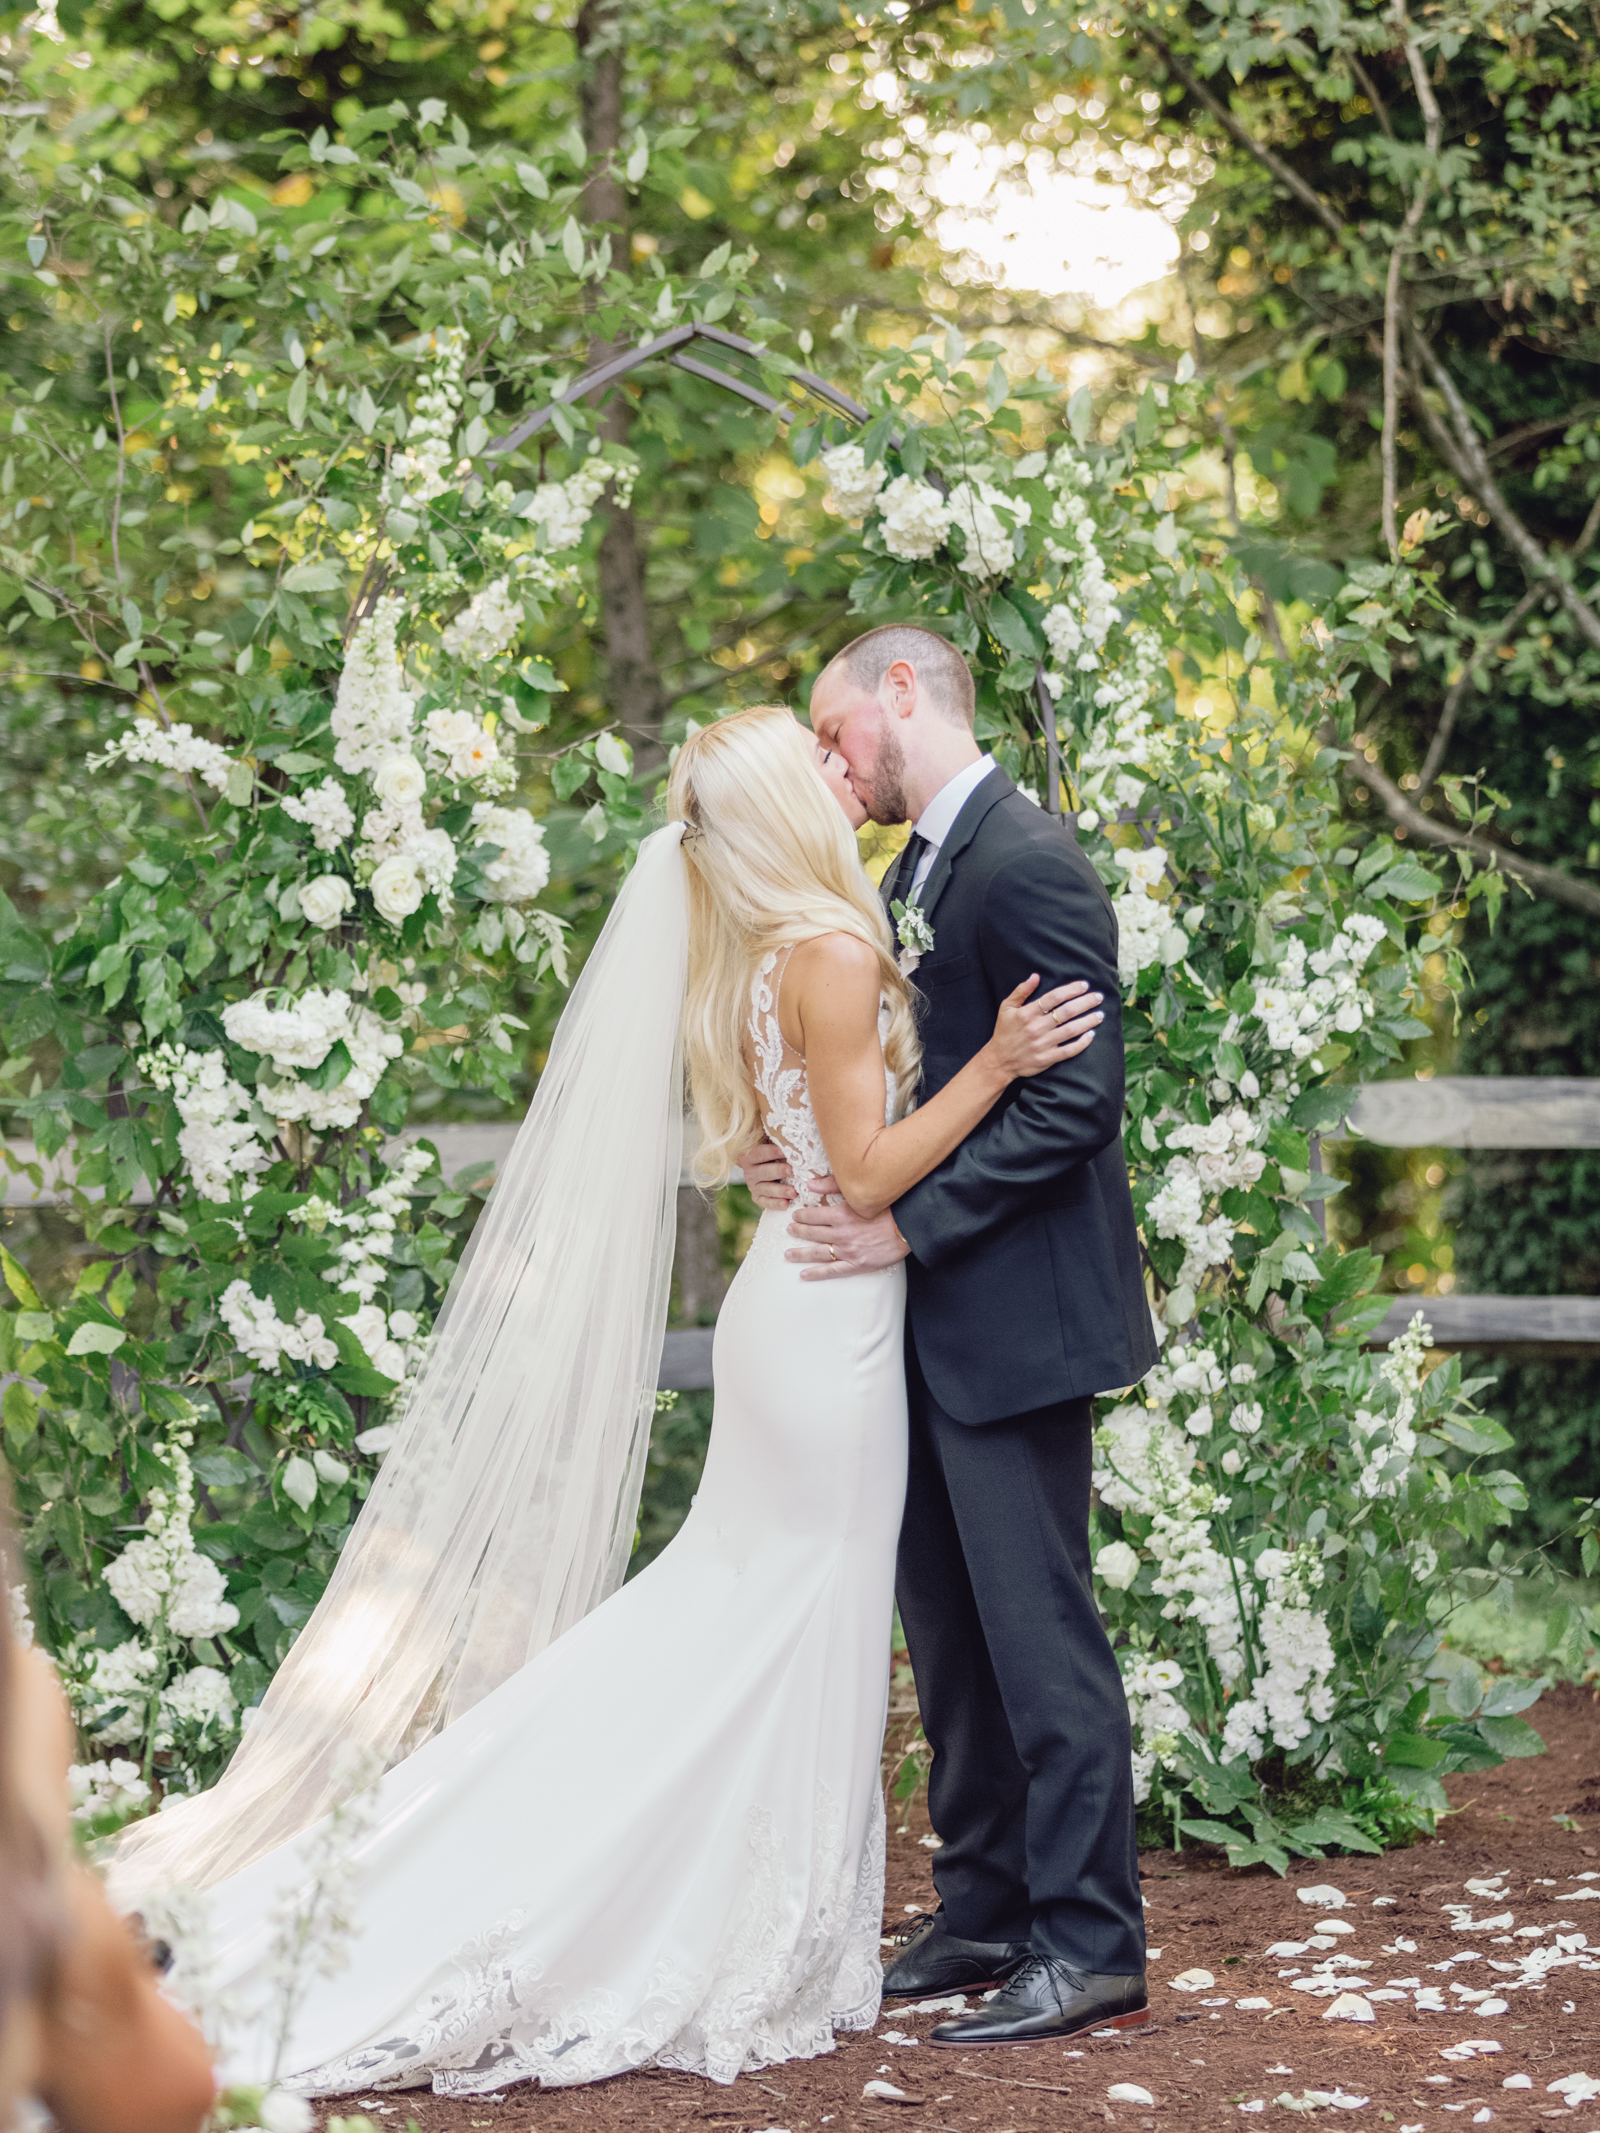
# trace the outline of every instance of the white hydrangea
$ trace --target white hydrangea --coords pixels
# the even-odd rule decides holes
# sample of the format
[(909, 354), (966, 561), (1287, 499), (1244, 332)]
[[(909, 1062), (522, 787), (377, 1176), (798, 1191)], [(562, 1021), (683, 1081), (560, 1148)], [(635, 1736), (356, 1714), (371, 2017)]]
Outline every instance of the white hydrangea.
[(284, 813), (311, 829), (316, 850), (327, 852), (334, 850), (355, 829), (355, 817), (340, 783), (331, 775), (298, 796), (286, 795), (280, 803)]
[(442, 648), (447, 654), (477, 663), (497, 658), (506, 651), (520, 631), (524, 619), (520, 604), (511, 594), (508, 577), (500, 576), (474, 595), (467, 607), (446, 627), (442, 635)]
[(233, 1732), (236, 1712), (234, 1696), (226, 1674), (216, 1667), (198, 1664), (170, 1682), (160, 1691), (155, 1743), (158, 1748), (172, 1745), (173, 1729), (179, 1726), (193, 1727), (214, 1737)]
[(310, 1364), (329, 1371), (338, 1363), (338, 1350), (320, 1315), (297, 1309), (293, 1326), (283, 1322), (271, 1298), (258, 1298), (244, 1280), (236, 1280), (224, 1291), (220, 1304), (221, 1318), (237, 1350), (249, 1360), (270, 1374), (280, 1374), (285, 1360)]
[(180, 1119), (179, 1150), (193, 1185), (203, 1200), (227, 1202), (237, 1181), (256, 1176), (272, 1163), (251, 1093), (227, 1074), (226, 1056), (220, 1048), (201, 1053), (168, 1042), (139, 1058), (139, 1072), (155, 1087), (172, 1091)]
[(89, 758), (88, 768), (98, 771), (119, 760), (149, 764), (181, 774), (196, 775), (219, 792), (225, 787), (235, 762), (222, 748), (196, 735), (189, 723), (182, 722), (165, 726), (153, 719), (140, 719), (115, 738), (100, 757)]
[(417, 699), (405, 687), (396, 641), (403, 603), (396, 594), (384, 594), (356, 628), (344, 660), (331, 719), (337, 767), (350, 774), (372, 770), (408, 745)]
[(73, 1819), (82, 1821), (108, 1814), (129, 1815), (143, 1807), (151, 1798), (151, 1789), (136, 1763), (124, 1758), (70, 1765), (67, 1772), (69, 1809)]
[(540, 483), (522, 513), (524, 520), (543, 528), (545, 550), (556, 554), (578, 546), (594, 508), (609, 481), (617, 480), (619, 505), (625, 505), (632, 485), (632, 469), (615, 467), (596, 453), (587, 458), (575, 473), (564, 481)]
[(1191, 1152), (1196, 1173), (1211, 1193), (1257, 1184), (1266, 1167), (1266, 1157), (1256, 1145), (1263, 1127), (1243, 1106), (1234, 1105), (1204, 1125), (1181, 1123), (1168, 1131), (1168, 1148)]
[[(263, 1111), (274, 1121), (303, 1124), (316, 1133), (343, 1130), (359, 1124), (362, 1105), (371, 1097), (388, 1063), (404, 1051), (404, 1037), (373, 1010), (353, 1002), (345, 991), (312, 989), (295, 999), (266, 991), (224, 1009), (224, 1027), (232, 1041), (268, 1057), (286, 1079), (261, 1079), (255, 1095)], [(351, 1063), (337, 1087), (318, 1091), (296, 1077), (296, 1070), (317, 1068), (336, 1043), (343, 1043)]]
[(981, 578), (1001, 577), (1015, 561), (1015, 544), (1012, 529), (1002, 522), (1000, 512), (1008, 514), (1014, 525), (1026, 525), (1031, 518), (1031, 508), (1023, 499), (1015, 498), (985, 482), (962, 481), (950, 490), (947, 500), (951, 523), (963, 533), (966, 547), (959, 566), (968, 575)]
[(528, 809), (479, 803), (473, 810), (474, 842), (499, 846), (499, 855), (486, 867), (484, 876), (488, 897), (499, 902), (522, 903), (539, 894), (549, 881), (550, 863), (542, 828)]
[(349, 1029), (352, 1006), (349, 994), (339, 989), (321, 990), (314, 987), (296, 998), (266, 989), (224, 1008), (222, 1020), (228, 1038), (243, 1049), (266, 1057), (281, 1070), (318, 1067)]
[(884, 542), (889, 553), (903, 560), (923, 560), (933, 555), (946, 539), (953, 517), (946, 500), (929, 484), (902, 473), (887, 485), (878, 498)]
[(887, 471), (881, 461), (868, 466), (860, 444), (848, 442), (823, 451), (819, 458), (831, 488), (833, 504), (840, 516), (848, 521), (862, 520), (872, 508), (885, 482)]
[(435, 336), (435, 352), (411, 417), (405, 446), (391, 461), (391, 496), (395, 502), (427, 503), (457, 487), (471, 467), (464, 459), (448, 479), (451, 443), (463, 396), (462, 378), (468, 338), (460, 328), (449, 328)]

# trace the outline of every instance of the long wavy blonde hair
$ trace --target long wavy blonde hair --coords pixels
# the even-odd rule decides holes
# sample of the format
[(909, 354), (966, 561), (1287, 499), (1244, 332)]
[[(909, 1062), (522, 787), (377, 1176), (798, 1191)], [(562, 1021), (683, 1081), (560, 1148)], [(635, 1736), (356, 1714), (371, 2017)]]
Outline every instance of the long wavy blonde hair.
[(669, 781), (668, 815), (684, 821), (690, 924), (685, 1036), (692, 1095), (702, 1133), (693, 1173), (702, 1184), (723, 1183), (740, 1153), (766, 1131), (761, 1107), (752, 1086), (747, 1032), (753, 974), (767, 952), (835, 931), (850, 934), (874, 950), (890, 1015), (884, 1055), (902, 1100), (915, 1086), (920, 1053), (908, 987), (895, 959), (889, 925), (844, 816), (816, 769), (811, 742), (785, 707), (759, 706), (740, 711), (691, 735), (678, 752)]

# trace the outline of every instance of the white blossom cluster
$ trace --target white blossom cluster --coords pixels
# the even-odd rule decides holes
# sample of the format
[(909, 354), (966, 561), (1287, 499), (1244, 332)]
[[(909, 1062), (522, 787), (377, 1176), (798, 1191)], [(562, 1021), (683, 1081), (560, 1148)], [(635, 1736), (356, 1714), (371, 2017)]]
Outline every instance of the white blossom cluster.
[(948, 502), (931, 484), (903, 474), (890, 481), (875, 501), (881, 515), (883, 540), (889, 553), (902, 560), (923, 560), (933, 555), (945, 541), (954, 518)]
[(523, 625), (521, 604), (512, 596), (508, 578), (502, 575), (474, 594), (467, 607), (444, 629), (441, 641), (446, 654), (476, 662), (496, 658), (508, 649)]
[(608, 482), (615, 481), (618, 506), (625, 507), (631, 495), (635, 469), (630, 465), (614, 466), (594, 451), (567, 480), (538, 484), (521, 517), (543, 530), (545, 551), (556, 554), (576, 547)]
[(412, 729), (417, 699), (405, 686), (396, 640), (403, 607), (398, 595), (384, 593), (357, 626), (347, 650), (331, 718), (337, 767), (350, 774), (374, 770), (406, 746)]
[[(432, 1167), (436, 1157), (419, 1144), (407, 1147), (385, 1177), (360, 1199), (340, 1209), (321, 1199), (310, 1200), (296, 1218), (315, 1233), (329, 1226), (345, 1232), (334, 1264), (323, 1276), (345, 1293), (355, 1295), (363, 1306), (370, 1305), (387, 1277), (387, 1261), (392, 1254), (399, 1223), (420, 1180)], [(416, 1324), (409, 1313), (393, 1313), (387, 1330), (376, 1337), (408, 1343), (416, 1338)], [(359, 1335), (377, 1367), (382, 1367), (365, 1335)]]
[(959, 566), (966, 575), (988, 579), (1005, 575), (1015, 560), (1015, 542), (1012, 527), (1002, 522), (1001, 513), (1005, 513), (1016, 528), (1030, 523), (1032, 506), (981, 480), (961, 482), (952, 488), (946, 501), (952, 524), (962, 532), (966, 547)]
[(179, 1151), (199, 1197), (214, 1202), (228, 1201), (237, 1180), (252, 1178), (268, 1167), (273, 1158), (263, 1141), (263, 1123), (250, 1092), (227, 1074), (226, 1054), (220, 1048), (199, 1052), (168, 1042), (139, 1057), (139, 1071), (152, 1086), (172, 1092), (180, 1118)]
[(181, 1639), (209, 1638), (238, 1625), (238, 1611), (225, 1597), (225, 1579), (215, 1562), (195, 1550), (191, 1529), (194, 1501), (192, 1474), (184, 1445), (174, 1439), (165, 1450), (178, 1475), (174, 1489), (152, 1488), (144, 1531), (101, 1574), (122, 1611), (138, 1626)]
[(1099, 549), (1095, 524), (1080, 485), (1087, 477), (1086, 470), (1064, 450), (1044, 478), (1046, 486), (1058, 492), (1051, 514), (1052, 524), (1061, 537), (1045, 540), (1042, 554), (1060, 570), (1069, 599), (1050, 606), (1042, 625), (1053, 653), (1062, 668), (1092, 673), (1100, 664), (1100, 653), (1116, 614), (1114, 588)]
[(1174, 1693), (1184, 1682), (1183, 1670), (1174, 1660), (1139, 1657), (1122, 1677), (1135, 1739), (1133, 1758), (1135, 1802), (1147, 1800), (1156, 1765), (1173, 1758), (1190, 1726), (1189, 1714)]
[(1358, 977), (1375, 947), (1387, 935), (1384, 923), (1373, 915), (1358, 913), (1348, 918), (1330, 946), (1307, 954), (1304, 943), (1292, 934), (1284, 939), (1270, 981), (1257, 984), (1253, 1016), (1263, 1024), (1268, 1046), (1299, 1061), (1312, 1055), (1334, 1033), (1351, 1034), (1360, 1030), (1373, 1012), (1373, 999)]
[[(358, 1124), (362, 1105), (371, 1097), (389, 1061), (402, 1053), (405, 1039), (373, 1010), (353, 1002), (343, 989), (311, 989), (294, 999), (267, 990), (224, 1008), (223, 1026), (232, 1043), (270, 1059), (284, 1079), (259, 1083), (256, 1097), (267, 1116), (279, 1122), (301, 1123), (316, 1133), (346, 1129)], [(340, 1042), (345, 1046), (351, 1065), (338, 1087), (319, 1091), (297, 1077), (297, 1069), (317, 1069)]]
[[(1152, 702), (1161, 683), (1170, 681), (1159, 641), (1152, 631), (1136, 628), (1124, 634), (1119, 663), (1103, 670), (1092, 700), (1101, 714), (1082, 751), (1077, 782), (1083, 807), (1079, 820), (1081, 830), (1093, 831), (1102, 813), (1141, 807), (1149, 790), (1146, 780), (1159, 777), (1171, 767), (1177, 743), (1173, 730), (1156, 725)], [(1047, 684), (1058, 701), (1069, 686), (1060, 674), (1047, 676)]]
[(315, 847), (322, 852), (332, 851), (354, 831), (355, 817), (339, 781), (330, 775), (319, 784), (298, 795), (288, 795), (280, 803), (285, 815), (311, 828)]
[(164, 726), (153, 718), (138, 720), (115, 738), (101, 756), (89, 759), (89, 769), (100, 770), (119, 760), (149, 764), (183, 774), (195, 774), (219, 792), (225, 787), (235, 762), (222, 748), (196, 735), (186, 721)]
[(1182, 960), (1190, 944), (1188, 936), (1175, 921), (1175, 904), (1157, 897), (1155, 890), (1163, 882), (1168, 856), (1162, 845), (1117, 849), (1113, 863), (1128, 875), (1128, 888), (1112, 900), (1118, 927), (1118, 964), (1120, 984), (1131, 987), (1146, 964), (1159, 959), (1171, 964)]
[(73, 1820), (84, 1821), (106, 1815), (131, 1815), (143, 1807), (151, 1798), (151, 1788), (142, 1775), (138, 1764), (124, 1758), (113, 1759), (69, 1766), (67, 1773), (69, 1808)]
[(423, 740), (430, 760), (456, 779), (493, 790), (508, 782), (495, 735), (468, 711), (438, 709), (426, 715), (423, 724)]
[(1254, 1616), (1253, 1633), (1263, 1665), (1252, 1681), (1249, 1694), (1230, 1703), (1224, 1722), (1223, 1749), (1225, 1756), (1260, 1757), (1269, 1742), (1291, 1750), (1306, 1738), (1313, 1722), (1330, 1718), (1335, 1700), (1328, 1680), (1336, 1663), (1326, 1617), (1311, 1604), (1311, 1594), (1324, 1578), (1315, 1549), (1303, 1546), (1292, 1551), (1269, 1547), (1259, 1553), (1253, 1566), (1254, 1578), (1266, 1593)]
[(1390, 1344), (1378, 1374), (1394, 1395), (1393, 1412), (1357, 1406), (1351, 1421), (1351, 1445), (1362, 1463), (1356, 1486), (1368, 1498), (1395, 1495), (1405, 1481), (1417, 1444), (1417, 1431), (1412, 1427), (1416, 1414), (1416, 1393), (1422, 1377), (1422, 1360), (1434, 1339), (1422, 1311), (1416, 1311), (1404, 1333)]
[(886, 469), (881, 461), (868, 465), (861, 446), (853, 441), (822, 451), (820, 461), (831, 487), (833, 504), (839, 515), (847, 521), (863, 520), (872, 507), (886, 480)]
[(232, 1281), (220, 1299), (220, 1314), (235, 1348), (258, 1367), (274, 1375), (280, 1374), (285, 1361), (309, 1363), (323, 1370), (332, 1370), (339, 1360), (337, 1345), (328, 1333), (322, 1315), (298, 1308), (292, 1325), (281, 1318), (272, 1299), (256, 1296), (245, 1280)]
[(461, 328), (451, 328), (436, 336), (435, 356), (419, 393), (404, 447), (391, 462), (391, 495), (394, 502), (427, 503), (459, 486), (470, 466), (462, 460), (447, 480), (453, 436), (462, 401), (462, 379), (468, 340)]
[(1147, 1205), (1146, 1218), (1160, 1238), (1181, 1240), (1186, 1252), (1177, 1285), (1194, 1289), (1210, 1268), (1226, 1263), (1231, 1252), (1236, 1225), (1221, 1213), (1206, 1213), (1223, 1190), (1253, 1186), (1265, 1171), (1266, 1159), (1256, 1144), (1262, 1133), (1262, 1123), (1241, 1105), (1235, 1105), (1202, 1126), (1183, 1123), (1168, 1130), (1168, 1148), (1177, 1151), (1167, 1163), (1161, 1183)]
[(487, 894), (495, 901), (513, 903), (526, 901), (539, 893), (548, 882), (551, 866), (542, 828), (528, 809), (479, 803), (473, 810), (474, 842), (499, 846), (499, 856), (483, 871)]

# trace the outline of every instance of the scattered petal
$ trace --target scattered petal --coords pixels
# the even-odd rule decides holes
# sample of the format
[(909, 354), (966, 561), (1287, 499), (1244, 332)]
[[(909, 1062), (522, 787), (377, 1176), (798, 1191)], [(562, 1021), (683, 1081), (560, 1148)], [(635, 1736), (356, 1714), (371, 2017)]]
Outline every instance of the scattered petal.
[(1376, 2020), (1374, 2009), (1368, 2000), (1360, 1994), (1342, 1992), (1324, 2011), (1324, 2019), (1342, 2019), (1360, 2022), (1371, 2022)]
[(1214, 1987), (1216, 1980), (1211, 1972), (1202, 1968), (1192, 1968), (1179, 1973), (1171, 1982), (1172, 1988), (1187, 1993), (1194, 1993), (1208, 1990)]
[(1247, 2102), (1241, 2102), (1237, 2107), (1240, 2112), (1247, 2114), (1263, 2113), (1266, 2107), (1264, 2099), (1257, 2099)]
[(862, 2092), (864, 2100), (872, 2099), (900, 2103), (909, 2103), (916, 2101), (904, 2091), (881, 2079), (873, 2079), (865, 2084)]
[(1531, 2077), (1525, 2074), (1515, 2074), (1504, 2079), (1501, 2086), (1505, 2089), (1529, 2089), (1534, 2085)]
[(920, 2041), (916, 2037), (904, 2034), (898, 2031), (881, 2032), (879, 2040), (894, 2045), (916, 2047)]
[(1137, 2084), (1124, 2082), (1112, 2084), (1107, 2091), (1109, 2101), (1128, 2103), (1149, 2107), (1154, 2103), (1152, 2092)]
[(1246, 2011), (1255, 2011), (1269, 2009), (1273, 2004), (1270, 2000), (1264, 1997), (1240, 1998), (1234, 2002), (1236, 2009)]
[(1348, 1900), (1342, 1891), (1329, 1884), (1315, 1884), (1297, 1889), (1296, 1894), (1300, 1902), (1316, 1908), (1343, 1908), (1347, 1906)]
[(898, 2018), (927, 2014), (946, 2013), (963, 2013), (967, 2011), (966, 1995), (951, 1994), (941, 1997), (931, 1998), (893, 2011)]

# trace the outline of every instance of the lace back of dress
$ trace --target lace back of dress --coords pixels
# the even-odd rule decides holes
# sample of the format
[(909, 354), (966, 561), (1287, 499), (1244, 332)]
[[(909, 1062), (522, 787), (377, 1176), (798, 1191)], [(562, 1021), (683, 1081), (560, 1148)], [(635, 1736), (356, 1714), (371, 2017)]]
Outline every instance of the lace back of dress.
[(753, 1050), (754, 1084), (765, 1105), (764, 1122), (768, 1133), (787, 1155), (800, 1204), (816, 1204), (820, 1197), (814, 1183), (831, 1168), (810, 1102), (804, 1058), (790, 1050), (782, 1034), (779, 1015), (782, 982), (794, 950), (792, 946), (770, 952), (761, 960), (752, 982), (749, 1033)]

